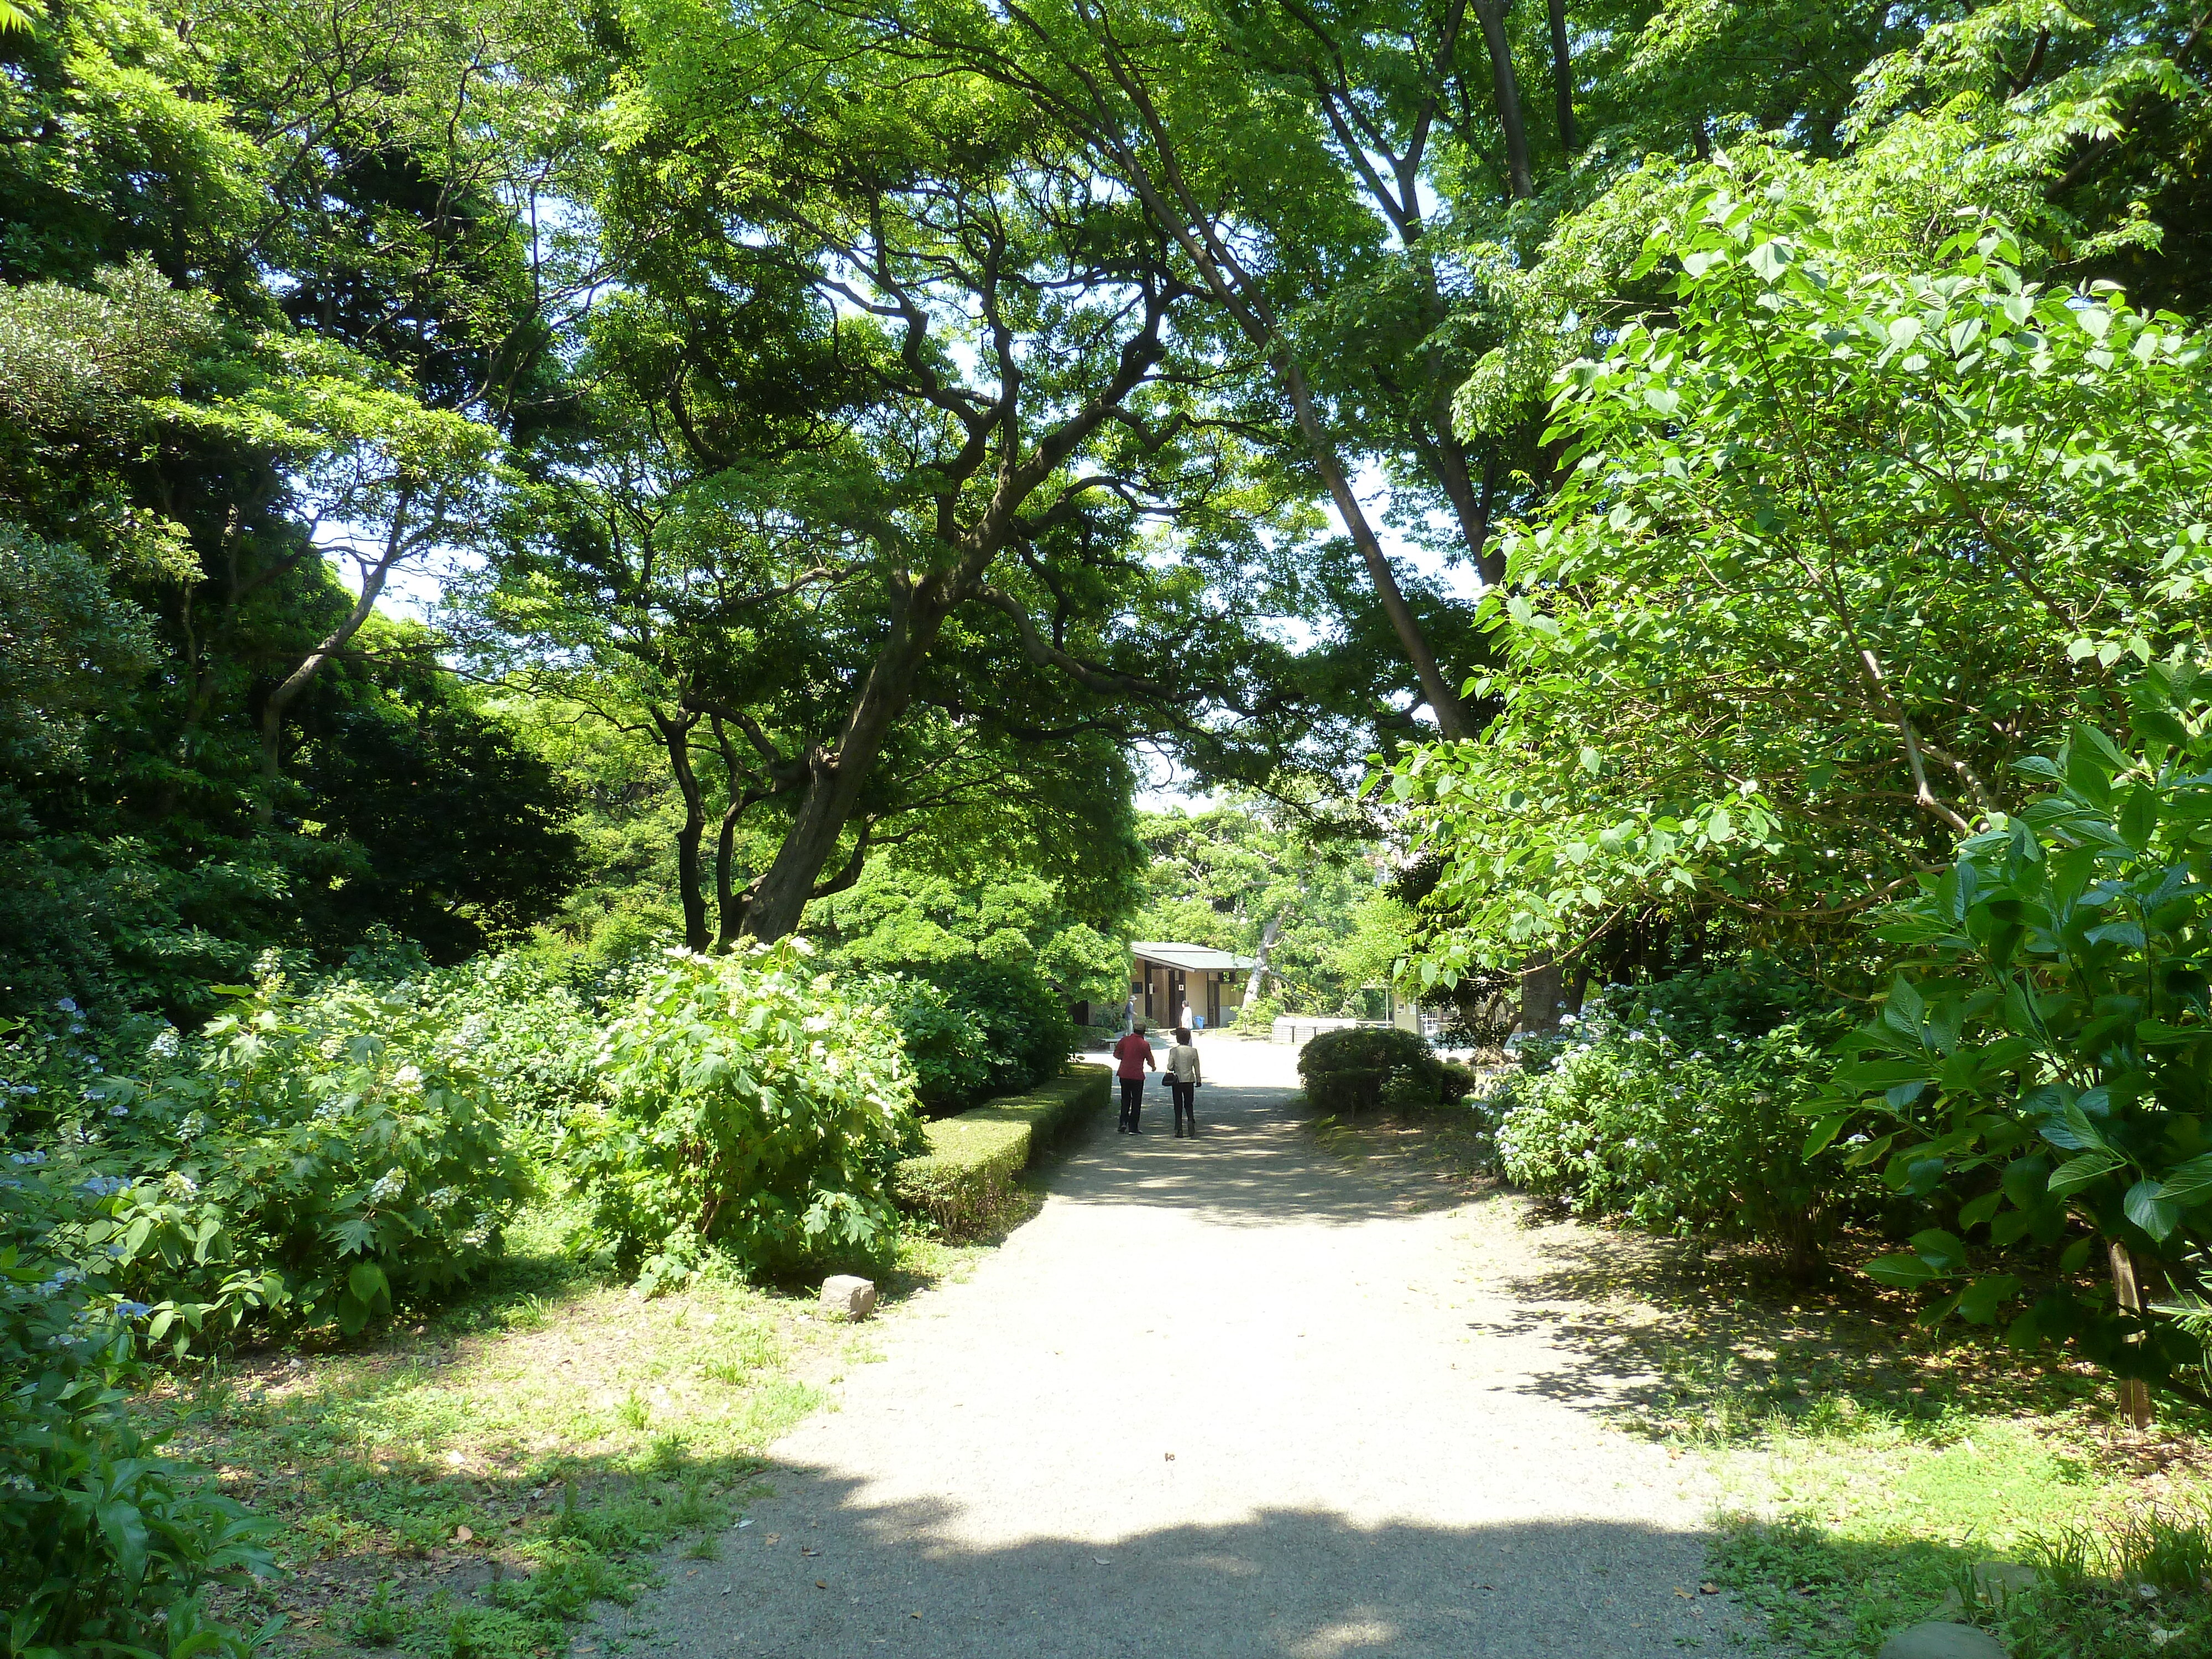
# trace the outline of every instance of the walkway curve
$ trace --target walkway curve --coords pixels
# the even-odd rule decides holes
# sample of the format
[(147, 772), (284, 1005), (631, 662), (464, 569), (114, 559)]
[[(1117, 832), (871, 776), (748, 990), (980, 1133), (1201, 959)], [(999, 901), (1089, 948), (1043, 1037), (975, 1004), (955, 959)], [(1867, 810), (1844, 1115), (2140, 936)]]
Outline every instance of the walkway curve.
[(1287, 1112), (1296, 1085), (1290, 1050), (1219, 1038), (1208, 1042), (1200, 1139), (1178, 1141), (1150, 1089), (1145, 1134), (1132, 1140), (1106, 1123), (1060, 1165), (1042, 1212), (964, 1280), (915, 1299), (875, 1333), (884, 1360), (848, 1368), (837, 1408), (817, 1413), (773, 1449), (775, 1497), (756, 1503), (715, 1563), (671, 1560), (668, 1585), (629, 1612), (663, 1650), (705, 1659), (898, 1653), (931, 1656), (1250, 1656), (1275, 1659), (1449, 1655), (1494, 1659), (1673, 1659), (1686, 1644), (1718, 1648), (1729, 1610), (1698, 1589), (1708, 1501), (1687, 1462), (1605, 1428), (1587, 1407), (1588, 1371), (1563, 1389), (1569, 1360), (1495, 1279), (1493, 1252), (1526, 1249), (1475, 1206), (1414, 1213), (1394, 1191), (1331, 1158)]

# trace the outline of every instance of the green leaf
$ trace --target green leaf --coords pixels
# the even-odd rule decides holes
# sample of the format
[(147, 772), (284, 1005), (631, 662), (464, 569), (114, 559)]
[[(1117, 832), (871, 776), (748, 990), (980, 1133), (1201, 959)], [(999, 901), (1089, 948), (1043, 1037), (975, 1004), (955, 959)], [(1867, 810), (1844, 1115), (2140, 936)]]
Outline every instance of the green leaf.
[(365, 1305), (373, 1304), (380, 1297), (388, 1296), (388, 1282), (383, 1270), (374, 1262), (363, 1261), (354, 1266), (349, 1273), (347, 1283), (355, 1297)]
[(2058, 1265), (2061, 1274), (2070, 1274), (2081, 1272), (2087, 1264), (2096, 1241), (2094, 1237), (2084, 1237), (2075, 1241), (2062, 1252)]
[(1875, 1258), (1865, 1265), (1865, 1273), (1880, 1282), (1900, 1288), (1917, 1288), (1938, 1277), (1937, 1271), (1918, 1255), (1899, 1254)]
[(143, 1577), (146, 1568), (149, 1536), (144, 1517), (137, 1505), (118, 1498), (100, 1504), (97, 1512), (100, 1528), (126, 1579), (135, 1586)]
[(1808, 1133), (1802, 1147), (1802, 1156), (1808, 1158), (1826, 1149), (1849, 1120), (1850, 1113), (1831, 1115), (1823, 1118), (1814, 1125)]
[(2148, 848), (2158, 822), (2160, 803), (2156, 789), (2141, 784), (2127, 791), (2116, 819), (2119, 835), (2130, 848), (2139, 853)]
[(1925, 1016), (1925, 1003), (1917, 990), (1900, 975), (1894, 981), (1883, 1010), (1883, 1023), (1905, 1035), (1917, 1036)]
[(1962, 1206), (1959, 1214), (1959, 1223), (1962, 1229), (1984, 1224), (1993, 1217), (2006, 1197), (2001, 1188), (1983, 1194)]
[(1954, 1235), (1939, 1229), (1930, 1229), (1914, 1235), (1909, 1242), (1916, 1254), (1938, 1273), (1961, 1271), (1966, 1265), (1966, 1252), (1963, 1243)]
[(2132, 1186), (2123, 1200), (2123, 1207), (2129, 1218), (2154, 1238), (2162, 1240), (2172, 1233), (2180, 1215), (2178, 1206), (2160, 1200), (2160, 1183), (2146, 1178)]
[(2186, 1207), (2199, 1203), (2212, 1194), (2212, 1152), (2186, 1160), (2168, 1170), (2160, 1183), (2157, 1197), (2163, 1202)]
[(2075, 1151), (2100, 1149), (2106, 1146), (2103, 1137), (2090, 1121), (2077, 1102), (2068, 1102), (2061, 1112), (2045, 1118), (2039, 1127), (2042, 1137), (2051, 1144), (2063, 1149)]
[(2124, 1160), (2108, 1148), (2100, 1146), (2092, 1149), (2060, 1164), (2050, 1177), (2047, 1191), (2053, 1196), (2063, 1196), (2089, 1184), (2124, 1164)]
[(1973, 1324), (1993, 1324), (2001, 1307), (2018, 1295), (2021, 1281), (2010, 1274), (1976, 1277), (1961, 1293), (1958, 1305), (1959, 1315)]

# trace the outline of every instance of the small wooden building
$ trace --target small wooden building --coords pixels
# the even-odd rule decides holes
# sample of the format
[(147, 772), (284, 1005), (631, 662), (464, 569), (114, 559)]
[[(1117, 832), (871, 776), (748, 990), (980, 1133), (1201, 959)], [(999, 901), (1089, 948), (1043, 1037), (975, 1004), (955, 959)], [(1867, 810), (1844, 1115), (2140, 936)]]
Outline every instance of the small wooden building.
[(1153, 1026), (1170, 1026), (1182, 1009), (1204, 1018), (1207, 1028), (1217, 1029), (1230, 1022), (1243, 1000), (1249, 973), (1257, 964), (1255, 958), (1199, 945), (1170, 942), (1140, 941), (1132, 944), (1132, 1011), (1134, 1018)]

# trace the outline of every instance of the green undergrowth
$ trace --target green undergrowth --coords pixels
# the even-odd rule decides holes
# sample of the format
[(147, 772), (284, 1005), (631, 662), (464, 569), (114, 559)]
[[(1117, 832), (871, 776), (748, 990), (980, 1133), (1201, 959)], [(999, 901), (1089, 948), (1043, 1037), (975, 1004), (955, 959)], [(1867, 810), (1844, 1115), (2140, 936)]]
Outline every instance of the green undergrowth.
[[(1894, 1630), (1930, 1618), (1975, 1622), (1999, 1636), (2015, 1659), (2115, 1659), (2212, 1653), (2212, 1534), (2207, 1531), (2206, 1423), (2186, 1407), (2142, 1434), (2118, 1421), (2111, 1386), (2077, 1370), (2023, 1361), (1984, 1335), (1899, 1328), (1880, 1304), (1845, 1284), (1821, 1294), (1779, 1285), (1705, 1302), (1703, 1314), (1686, 1314), (1656, 1274), (1657, 1328), (1632, 1342), (1657, 1376), (1622, 1415), (1630, 1425), (1704, 1458), (1715, 1474), (1728, 1520), (1714, 1548), (1713, 1576), (1757, 1613), (1775, 1642), (1817, 1659), (1874, 1655)], [(1662, 1334), (1671, 1312), (1688, 1328)]]
[[(390, 1650), (426, 1659), (541, 1659), (566, 1650), (571, 1628), (597, 1603), (626, 1604), (653, 1581), (655, 1554), (689, 1538), (690, 1553), (707, 1557), (762, 1486), (762, 1453), (784, 1431), (821, 1405), (848, 1367), (879, 1358), (872, 1332), (817, 1313), (809, 1286), (766, 1288), (711, 1270), (682, 1290), (649, 1298), (568, 1260), (558, 1247), (574, 1216), (545, 1207), (523, 1217), (507, 1261), (474, 1292), (420, 1322), (344, 1348), (262, 1351), (210, 1365), (149, 1410), (179, 1412), (185, 1424), (174, 1444), (231, 1495), (277, 1521), (284, 1577), (230, 1612), (284, 1620), (279, 1644), (296, 1651)], [(912, 1238), (880, 1286), (890, 1302), (965, 1270), (981, 1250)]]

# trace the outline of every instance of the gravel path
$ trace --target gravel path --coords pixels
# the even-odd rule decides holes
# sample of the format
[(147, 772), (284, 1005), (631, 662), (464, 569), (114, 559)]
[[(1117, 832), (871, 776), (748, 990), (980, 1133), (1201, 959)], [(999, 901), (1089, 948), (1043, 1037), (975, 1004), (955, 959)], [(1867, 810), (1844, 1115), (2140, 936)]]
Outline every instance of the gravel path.
[(1516, 1267), (1540, 1266), (1540, 1236), (1518, 1229), (1504, 1201), (1420, 1211), (1390, 1187), (1331, 1158), (1284, 1110), (1296, 1088), (1291, 1050), (1218, 1038), (1209, 1042), (1198, 1139), (1175, 1140), (1159, 1091), (1148, 1089), (1144, 1135), (1120, 1137), (1109, 1120), (1057, 1168), (1044, 1209), (963, 1281), (915, 1298), (875, 1332), (884, 1361), (850, 1368), (836, 1408), (815, 1414), (774, 1449), (773, 1486), (714, 1562), (669, 1561), (670, 1585), (629, 1612), (661, 1649), (687, 1656), (1462, 1656), (1626, 1659), (1722, 1647), (1730, 1616), (1723, 1599), (1698, 1594), (1708, 1498), (1688, 1463), (1601, 1425), (1588, 1357), (1562, 1352), (1509, 1286)]

